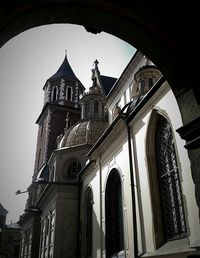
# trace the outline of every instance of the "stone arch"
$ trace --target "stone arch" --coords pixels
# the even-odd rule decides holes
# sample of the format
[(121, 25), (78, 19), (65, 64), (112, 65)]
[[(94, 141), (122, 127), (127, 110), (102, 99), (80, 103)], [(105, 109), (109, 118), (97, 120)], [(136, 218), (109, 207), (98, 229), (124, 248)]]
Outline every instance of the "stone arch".
[[(45, 2), (42, 0), (32, 0), (25, 4), (23, 0), (15, 1), (3, 2), (1, 10), (0, 21), (0, 46), (4, 45), (8, 40), (28, 29), (42, 25), (57, 23), (68, 23), (82, 25), (89, 31), (93, 33), (97, 33), (104, 31), (121, 38), (141, 51), (156, 64), (165, 76), (169, 83), (174, 93), (178, 103), (183, 121), (183, 127), (178, 131), (182, 138), (192, 144), (186, 147), (190, 150), (189, 155), (193, 177), (196, 187), (196, 197), (199, 208), (200, 206), (200, 197), (199, 192), (200, 186), (200, 182), (198, 173), (200, 165), (199, 155), (200, 151), (199, 130), (200, 113), (199, 74), (199, 65), (200, 55), (199, 51), (200, 39), (191, 40), (195, 36), (198, 29), (198, 2), (188, 5), (188, 3), (181, 3), (181, 13), (178, 5), (171, 8), (171, 4), (166, 2), (162, 5), (155, 3), (142, 1), (137, 3), (126, 0), (122, 2), (113, 0), (109, 1), (88, 0), (83, 2), (82, 0), (70, 0)], [(189, 13), (193, 14), (189, 19), (185, 19)], [(188, 130), (192, 133), (187, 134)]]
[[(25, 5), (23, 1), (13, 2), (10, 10), (10, 4), (1, 9), (6, 16), (2, 15), (0, 20), (1, 28), (0, 46), (6, 43), (9, 39), (26, 30), (41, 25), (57, 23), (68, 23), (82, 25), (89, 31), (95, 33), (103, 31), (110, 33), (124, 40), (143, 52), (159, 67), (166, 76), (173, 88), (184, 87), (188, 88), (187, 84), (192, 80), (185, 77), (181, 81), (182, 72), (185, 72), (189, 59), (191, 63), (195, 63), (190, 53), (185, 53), (183, 58), (183, 50), (186, 43), (185, 31), (179, 30), (179, 36), (176, 32), (176, 26), (177, 19), (171, 15), (168, 21), (169, 27), (166, 27), (166, 20), (169, 14), (181, 15), (181, 22), (184, 23), (185, 19), (184, 11), (188, 13), (188, 6), (184, 8), (182, 3), (182, 12), (176, 12), (176, 8), (171, 9), (170, 5), (166, 4), (162, 7), (152, 4), (146, 8), (145, 4), (135, 4), (125, 0), (122, 5), (117, 1), (94, 1), (66, 0), (59, 3), (55, 0), (48, 3), (41, 0), (31, 1)], [(187, 28), (190, 21), (193, 28), (192, 20), (186, 22)], [(179, 48), (179, 42), (183, 48)], [(193, 79), (196, 80), (197, 76)], [(151, 17), (148, 15), (151, 13)]]
[(119, 171), (115, 168), (113, 168), (110, 172), (107, 179), (106, 183), (105, 194), (105, 219), (106, 223), (105, 232), (106, 256), (107, 258), (111, 257), (120, 253), (122, 254), (125, 250), (124, 227), (123, 203), (123, 193), (122, 180)]

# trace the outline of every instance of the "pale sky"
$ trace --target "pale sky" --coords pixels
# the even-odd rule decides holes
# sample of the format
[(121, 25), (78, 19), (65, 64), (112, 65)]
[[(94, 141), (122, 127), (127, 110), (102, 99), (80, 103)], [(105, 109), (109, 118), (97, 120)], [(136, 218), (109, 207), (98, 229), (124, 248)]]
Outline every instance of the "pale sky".
[(91, 78), (91, 69), (96, 58), (99, 62), (100, 74), (118, 78), (134, 54), (136, 49), (125, 42), (107, 33), (93, 34), (86, 32), (83, 26), (64, 24), (42, 26), (26, 31), (13, 38), (0, 48), (0, 140), (1, 144), (0, 153), (1, 160), (0, 165), (0, 203), (9, 211), (6, 223), (17, 222), (24, 210), (27, 197), (27, 193), (15, 196), (15, 192), (20, 188), (23, 192), (30, 185), (33, 173), (36, 145), (38, 127), (35, 123), (42, 109), (43, 103), (43, 87), (47, 79), (55, 73), (63, 61), (66, 49), (68, 60), (75, 74), (86, 88), (90, 87), (92, 83)]

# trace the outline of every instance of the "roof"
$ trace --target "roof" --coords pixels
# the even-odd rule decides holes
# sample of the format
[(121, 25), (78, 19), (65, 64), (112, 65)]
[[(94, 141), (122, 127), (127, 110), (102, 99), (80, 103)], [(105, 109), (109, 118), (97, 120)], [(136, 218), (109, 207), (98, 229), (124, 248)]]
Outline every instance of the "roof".
[(7, 228), (12, 229), (21, 229), (20, 225), (17, 223), (12, 223), (8, 225), (7, 224)]
[(67, 59), (67, 58), (66, 54), (63, 62), (55, 74), (50, 77), (49, 79), (54, 79), (60, 77), (65, 77), (72, 78), (77, 80), (77, 78), (74, 73)]
[(49, 168), (47, 164), (46, 163), (42, 165), (42, 166), (37, 173), (33, 176), (35, 182), (36, 181), (44, 180), (48, 181), (49, 179)]
[(102, 84), (104, 90), (106, 95), (108, 94), (112, 87), (114, 85), (117, 80), (117, 78), (111, 77), (100, 75), (101, 80)]
[(8, 212), (2, 205), (0, 202), (0, 216), (6, 216)]
[(95, 143), (105, 130), (107, 128), (108, 124), (109, 123), (97, 120), (82, 120), (76, 124), (66, 131), (59, 144), (59, 148), (77, 146), (81, 145), (86, 144), (94, 145)]

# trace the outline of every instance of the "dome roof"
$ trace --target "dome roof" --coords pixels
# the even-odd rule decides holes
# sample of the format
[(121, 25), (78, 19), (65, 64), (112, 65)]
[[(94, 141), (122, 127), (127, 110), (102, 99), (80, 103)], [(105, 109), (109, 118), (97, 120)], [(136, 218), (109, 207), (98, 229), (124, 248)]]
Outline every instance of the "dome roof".
[(58, 145), (58, 148), (69, 147), (74, 146), (87, 144), (94, 145), (94, 144), (102, 134), (109, 124), (106, 122), (95, 120), (83, 120), (76, 124), (68, 130), (66, 132), (62, 138), (61, 139)]

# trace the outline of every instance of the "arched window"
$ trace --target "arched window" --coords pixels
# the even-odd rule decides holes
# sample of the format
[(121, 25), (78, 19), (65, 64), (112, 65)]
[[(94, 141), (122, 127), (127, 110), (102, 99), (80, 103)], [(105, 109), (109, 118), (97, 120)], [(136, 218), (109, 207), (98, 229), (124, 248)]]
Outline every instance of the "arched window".
[(166, 119), (161, 115), (159, 121), (157, 125), (155, 139), (155, 144), (156, 160), (158, 173), (157, 173), (160, 190), (161, 204), (162, 208), (164, 235), (166, 241), (183, 237), (186, 232), (186, 228), (184, 216), (183, 203), (180, 182), (179, 178), (179, 174), (174, 143), (174, 139), (172, 129), (170, 125)]
[(175, 146), (175, 140), (173, 134), (172, 128), (167, 119), (154, 110), (151, 117), (148, 129), (147, 140), (147, 157), (148, 163), (152, 205), (155, 236), (155, 244), (157, 249), (166, 242), (172, 240), (182, 238), (187, 236), (182, 195), (176, 151)]
[(86, 193), (85, 212), (85, 253), (84, 257), (87, 258), (92, 257), (92, 226), (93, 222), (92, 218), (93, 210), (93, 197), (91, 188), (89, 188)]
[(123, 209), (122, 192), (121, 179), (117, 170), (113, 169), (110, 173), (107, 183), (106, 187), (105, 198), (105, 204), (106, 232), (106, 258), (109, 258), (113, 256), (113, 255), (117, 255), (119, 252), (124, 250), (124, 237), (123, 216)]
[(148, 78), (149, 90), (153, 85), (153, 79), (152, 78)]
[(143, 80), (145, 79), (141, 80), (140, 85), (141, 85), (140, 90), (141, 88), (141, 93), (142, 95), (145, 94), (145, 80)]
[(94, 117), (97, 118), (99, 117), (99, 103), (96, 99), (94, 102)]
[(85, 118), (89, 118), (90, 116), (90, 102), (88, 101), (86, 101), (85, 106)]
[(52, 101), (56, 101), (57, 99), (58, 91), (57, 87), (53, 87), (52, 96)]
[(67, 89), (67, 100), (72, 101), (72, 87), (68, 86)]
[(68, 178), (72, 179), (76, 179), (78, 175), (79, 171), (80, 173), (81, 167), (81, 166), (79, 162), (73, 162), (68, 168)]

